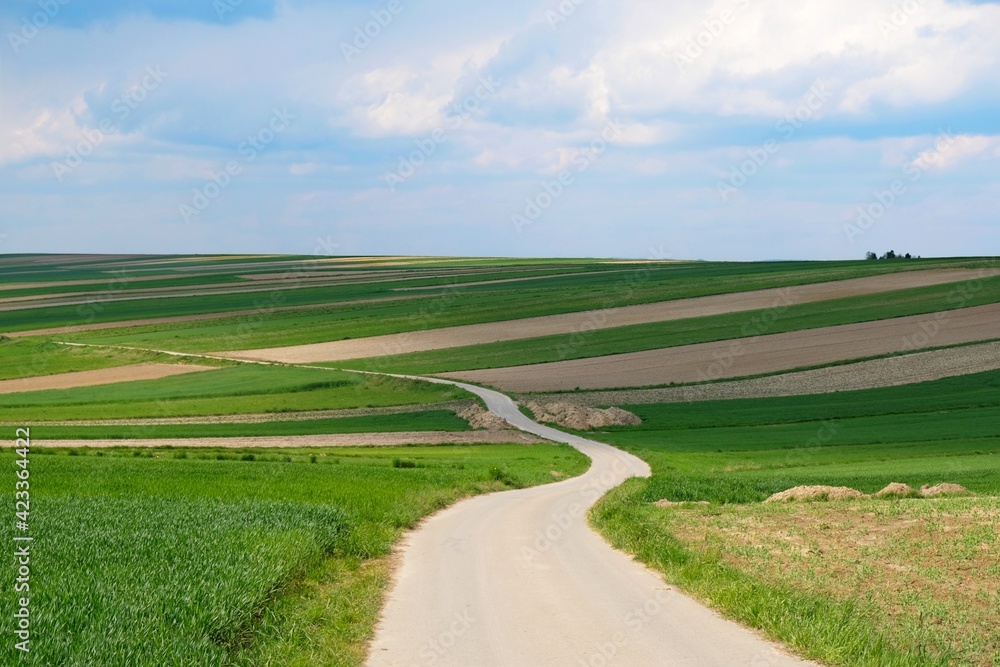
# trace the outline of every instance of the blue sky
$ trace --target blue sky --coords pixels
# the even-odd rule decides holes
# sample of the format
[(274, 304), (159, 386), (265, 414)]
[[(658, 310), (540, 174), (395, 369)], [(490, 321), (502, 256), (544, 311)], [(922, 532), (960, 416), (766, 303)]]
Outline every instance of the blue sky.
[(929, 0), (786, 3), (775, 0), (678, 1), (514, 0), (477, 7), (441, 0), (361, 2), (242, 0), (7, 0), (0, 9), (0, 252), (234, 252), (659, 257), (720, 259), (853, 258), (891, 249), (929, 256), (1000, 253), (1000, 3)]

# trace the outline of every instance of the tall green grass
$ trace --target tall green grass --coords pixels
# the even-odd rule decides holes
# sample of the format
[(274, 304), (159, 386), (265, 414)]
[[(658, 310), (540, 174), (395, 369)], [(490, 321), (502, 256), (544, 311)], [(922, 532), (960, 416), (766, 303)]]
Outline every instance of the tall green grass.
[[(86, 452), (81, 457), (35, 451), (31, 459), (32, 485), (32, 652), (22, 657), (9, 640), (0, 646), (0, 663), (14, 665), (98, 665), (110, 667), (318, 664), (360, 665), (365, 641), (372, 631), (386, 578), (380, 562), (399, 535), (429, 513), (469, 494), (553, 481), (552, 469), (572, 476), (586, 469), (586, 459), (566, 446), (500, 446), (468, 447), (257, 451), (253, 454), (175, 450)], [(14, 594), (0, 596), (0, 616), (13, 619)], [(0, 539), (12, 545), (13, 523), (3, 522)], [(394, 468), (392, 460), (403, 456), (415, 463), (413, 468)], [(333, 593), (341, 599), (324, 602), (311, 589)], [(13, 469), (11, 451), (0, 453), (0, 465)], [(2, 571), (11, 582), (13, 559), (6, 559)], [(316, 614), (329, 603), (339, 607), (333, 615)], [(505, 471), (504, 481), (495, 481), (494, 467)]]

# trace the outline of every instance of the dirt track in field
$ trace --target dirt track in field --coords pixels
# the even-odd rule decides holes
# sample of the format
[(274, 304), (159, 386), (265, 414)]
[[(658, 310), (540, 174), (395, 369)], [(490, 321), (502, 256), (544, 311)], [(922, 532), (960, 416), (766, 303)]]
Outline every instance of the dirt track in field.
[(922, 347), (957, 345), (1000, 337), (1000, 303), (985, 306), (857, 324), (832, 327), (577, 360), (495, 369), (441, 374), (445, 377), (489, 385), (511, 392), (543, 392), (651, 386), (714, 380), (775, 372), (854, 359), (891, 354)]
[(946, 269), (909, 272), (807, 285), (710, 296), (602, 310), (511, 320), (494, 323), (469, 325), (341, 341), (266, 349), (222, 352), (217, 354), (233, 358), (290, 363), (307, 363), (356, 359), (572, 333), (637, 324), (643, 324), (755, 310), (872, 294), (889, 291), (979, 279), (989, 275), (1000, 275), (1000, 271)]
[(289, 436), (138, 439), (82, 440), (32, 440), (32, 447), (86, 447), (97, 448), (120, 447), (166, 447), (271, 448), (325, 447), (432, 445), (459, 444), (528, 444), (547, 443), (544, 439), (526, 433), (514, 431), (441, 432), (437, 431)]
[(1000, 369), (1000, 341), (984, 344), (930, 351), (752, 379), (689, 386), (648, 389), (528, 395), (519, 398), (522, 402), (535, 401), (543, 403), (568, 401), (583, 406), (612, 406), (803, 395), (850, 391), (905, 385)]
[(177, 364), (144, 363), (105, 369), (76, 372), (0, 381), (0, 394), (6, 394), (54, 389), (66, 389), (140, 380), (151, 380), (189, 373), (211, 370), (215, 367), (186, 364)]

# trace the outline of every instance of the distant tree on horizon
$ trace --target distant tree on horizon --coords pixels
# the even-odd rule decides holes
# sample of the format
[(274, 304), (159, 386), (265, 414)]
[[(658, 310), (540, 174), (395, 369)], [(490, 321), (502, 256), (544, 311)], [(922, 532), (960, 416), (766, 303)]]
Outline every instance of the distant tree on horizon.
[(875, 252), (870, 251), (866, 253), (866, 260), (871, 261), (881, 260), (914, 259), (914, 258), (909, 252), (904, 255), (897, 255), (894, 250), (891, 250), (879, 257)]

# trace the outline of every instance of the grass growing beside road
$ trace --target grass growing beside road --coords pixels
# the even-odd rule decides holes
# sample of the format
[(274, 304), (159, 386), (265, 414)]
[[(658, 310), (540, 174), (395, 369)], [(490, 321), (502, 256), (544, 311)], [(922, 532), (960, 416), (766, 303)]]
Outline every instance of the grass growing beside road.
[[(658, 508), (645, 501), (642, 480), (632, 480), (605, 496), (590, 516), (594, 526), (615, 546), (635, 555), (639, 560), (665, 574), (665, 578), (729, 616), (795, 648), (806, 655), (830, 665), (849, 667), (980, 667), (997, 663), (996, 593), (985, 586), (953, 594), (948, 604), (934, 593), (945, 582), (963, 579), (969, 561), (947, 561), (953, 546), (931, 539), (920, 541), (907, 560), (889, 564), (912, 568), (916, 562), (933, 561), (917, 577), (895, 576), (891, 568), (875, 560), (878, 552), (849, 542), (850, 534), (845, 532), (837, 550), (811, 559), (801, 553), (762, 553), (758, 546), (771, 541), (755, 533), (753, 547), (744, 546), (748, 518), (758, 522), (772, 507), (735, 505), (703, 509)], [(958, 522), (981, 520), (982, 512), (996, 512), (996, 498), (978, 502), (966, 501)], [(909, 595), (893, 596), (894, 590), (879, 591), (876, 586), (888, 575), (895, 585), (913, 585)], [(955, 510), (934, 500), (906, 502), (925, 503), (915, 513)], [(955, 609), (968, 600), (980, 608), (949, 617), (948, 607)], [(827, 511), (818, 507), (784, 507), (784, 511), (808, 514)], [(707, 522), (708, 541), (695, 539), (696, 522)], [(972, 546), (991, 545), (986, 557), (997, 561), (996, 543), (988, 538)], [(772, 537), (789, 527), (776, 521), (770, 527)], [(850, 500), (829, 505), (832, 513), (851, 505)], [(739, 523), (734, 535), (719, 527)], [(886, 508), (899, 501), (883, 500), (880, 505)], [(949, 619), (947, 624), (935, 624), (941, 616)], [(840, 575), (846, 567), (851, 578)], [(744, 556), (753, 552), (752, 563)]]
[(1000, 665), (1000, 499), (994, 497), (888, 501), (876, 500), (842, 503), (771, 504), (763, 506), (728, 506), (722, 509), (665, 512), (662, 519), (671, 533), (700, 552), (717, 554), (721, 561), (746, 572), (754, 579), (844, 601), (855, 598), (887, 622), (895, 643), (932, 663), (946, 658), (949, 665)]
[[(32, 460), (33, 607), (36, 642), (28, 660), (16, 658), (12, 641), (0, 648), (2, 664), (94, 664), (139, 667), (173, 664), (223, 666), (305, 664), (361, 665), (364, 643), (372, 631), (387, 578), (386, 554), (401, 533), (429, 513), (466, 495), (554, 481), (552, 470), (575, 476), (587, 467), (586, 459), (566, 446), (498, 446), (221, 452), (175, 450), (84, 452), (34, 453)], [(12, 618), (13, 596), (1, 596), (0, 614)], [(9, 545), (13, 526), (4, 524), (0, 536)], [(10, 464), (13, 454), (5, 449), (0, 464)]]
[[(997, 436), (1000, 373), (992, 372), (899, 387), (821, 395), (627, 407), (646, 420), (640, 427), (613, 427), (588, 436), (615, 444), (649, 461), (654, 473), (649, 480), (631, 480), (602, 499), (590, 515), (593, 523), (612, 543), (666, 574), (667, 579), (731, 616), (828, 664), (842, 666), (990, 665), (1000, 657), (1000, 636), (982, 627), (995, 628), (1000, 608), (995, 576), (984, 583), (972, 579), (997, 562), (1000, 483), (1000, 440)], [(976, 498), (939, 500), (874, 500), (773, 506), (759, 503), (769, 495), (799, 485), (849, 486), (871, 494), (893, 481), (918, 486), (943, 482), (960, 483), (980, 495)], [(655, 507), (660, 500), (711, 502), (708, 506)]]

